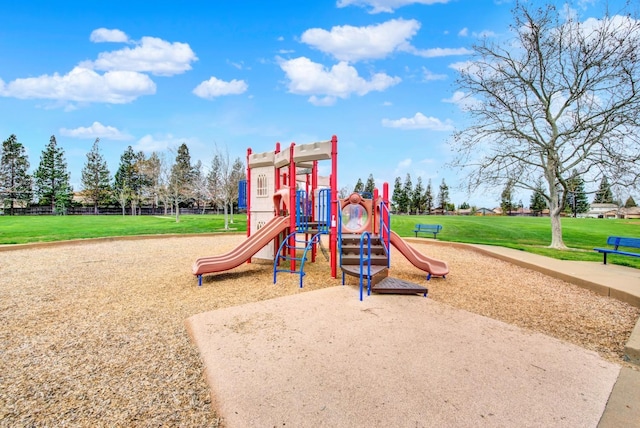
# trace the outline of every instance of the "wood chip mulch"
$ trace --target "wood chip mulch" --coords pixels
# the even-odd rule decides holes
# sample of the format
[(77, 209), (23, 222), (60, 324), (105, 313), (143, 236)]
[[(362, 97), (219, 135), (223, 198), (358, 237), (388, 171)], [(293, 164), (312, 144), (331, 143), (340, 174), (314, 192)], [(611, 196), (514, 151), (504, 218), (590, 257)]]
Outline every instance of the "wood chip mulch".
[[(271, 264), (248, 263), (226, 273), (205, 276), (202, 288), (189, 270), (196, 257), (225, 253), (245, 239), (240, 235), (223, 235), (214, 237), (182, 237), (87, 243), (80, 245), (62, 245), (0, 252), (0, 427), (31, 426), (45, 427), (177, 426), (217, 427), (221, 425), (212, 406), (198, 353), (186, 334), (183, 320), (197, 313), (341, 284), (339, 279), (330, 278), (328, 262), (319, 254), (316, 263), (308, 263), (303, 289), (299, 289), (299, 276), (280, 273), (274, 285)], [(640, 309), (541, 274), (470, 251), (450, 247), (416, 244), (418, 250), (449, 263), (451, 272), (446, 280), (434, 279), (428, 283), (430, 299), (564, 340), (599, 353), (604, 358), (623, 365), (622, 350), (640, 313)], [(392, 260), (392, 276), (425, 285), (424, 275), (396, 252)]]

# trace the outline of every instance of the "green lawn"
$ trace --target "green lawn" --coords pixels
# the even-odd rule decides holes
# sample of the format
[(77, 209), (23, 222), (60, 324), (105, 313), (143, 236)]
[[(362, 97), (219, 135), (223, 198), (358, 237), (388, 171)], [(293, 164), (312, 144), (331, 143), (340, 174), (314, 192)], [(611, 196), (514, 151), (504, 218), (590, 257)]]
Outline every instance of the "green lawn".
[[(414, 236), (412, 231), (416, 223), (441, 224), (444, 228), (438, 236), (438, 240), (504, 246), (562, 259), (600, 261), (603, 256), (593, 251), (594, 247), (605, 246), (607, 237), (612, 235), (640, 237), (640, 220), (576, 219), (567, 217), (562, 220), (565, 244), (572, 250), (560, 251), (546, 248), (550, 242), (550, 218), (488, 216), (484, 217), (445, 216), (416, 216), (394, 215), (392, 219), (392, 229), (402, 236)], [(224, 225), (223, 215), (183, 215), (177, 224), (174, 217), (150, 216), (89, 216), (0, 216), (0, 244), (10, 244), (100, 237), (157, 234), (222, 232)], [(640, 268), (640, 259), (621, 256), (609, 256), (610, 262)], [(233, 231), (246, 232), (246, 215), (237, 213), (231, 226)]]
[[(180, 216), (180, 223), (175, 222), (175, 217), (167, 216), (86, 216), (0, 216), (0, 244), (12, 244), (101, 237), (158, 234), (178, 234), (220, 232), (224, 231), (224, 217), (220, 215), (186, 215)], [(246, 231), (246, 215), (237, 213), (234, 217), (234, 223), (229, 225), (231, 231)]]
[[(392, 219), (392, 229), (402, 236), (415, 236), (412, 231), (416, 223), (441, 224), (444, 228), (438, 235), (439, 240), (456, 242), (473, 243), (503, 246), (566, 260), (584, 260), (591, 261), (602, 260), (602, 255), (592, 250), (596, 247), (606, 247), (606, 238), (612, 235), (634, 237), (640, 237), (640, 220), (573, 218), (563, 218), (562, 222), (564, 243), (571, 249), (567, 252), (546, 248), (551, 242), (551, 226), (549, 217), (463, 216), (416, 216), (394, 215)], [(631, 266), (640, 268), (640, 259), (624, 256), (608, 256), (608, 262)]]

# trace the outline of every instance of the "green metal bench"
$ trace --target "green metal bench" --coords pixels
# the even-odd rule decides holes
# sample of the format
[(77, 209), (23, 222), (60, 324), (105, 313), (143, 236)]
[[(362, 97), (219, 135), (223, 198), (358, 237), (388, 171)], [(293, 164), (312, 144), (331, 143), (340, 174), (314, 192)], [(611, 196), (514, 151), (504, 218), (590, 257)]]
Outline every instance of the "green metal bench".
[(432, 233), (435, 240), (436, 238), (438, 233), (442, 230), (442, 226), (438, 224), (416, 224), (415, 229), (412, 231), (414, 232), (416, 237), (418, 237), (418, 233)]

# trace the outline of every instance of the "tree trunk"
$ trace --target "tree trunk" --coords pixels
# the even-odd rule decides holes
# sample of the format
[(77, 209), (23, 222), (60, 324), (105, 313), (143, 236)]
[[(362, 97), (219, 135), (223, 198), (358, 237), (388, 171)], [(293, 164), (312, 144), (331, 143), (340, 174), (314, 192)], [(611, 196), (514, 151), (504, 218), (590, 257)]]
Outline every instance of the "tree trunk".
[(225, 202), (224, 205), (224, 229), (227, 230), (229, 229), (228, 212), (228, 206)]
[(176, 222), (179, 223), (180, 221), (180, 212), (179, 203), (177, 203), (175, 204)]
[(549, 247), (555, 249), (567, 249), (567, 248), (563, 241), (562, 232), (561, 216), (560, 216), (562, 209), (559, 199), (559, 194), (555, 184), (555, 176), (549, 182), (550, 196), (549, 207), (549, 211), (551, 223), (551, 243)]
[(230, 223), (232, 224), (234, 223), (233, 214), (233, 202), (230, 202), (229, 206), (230, 208)]

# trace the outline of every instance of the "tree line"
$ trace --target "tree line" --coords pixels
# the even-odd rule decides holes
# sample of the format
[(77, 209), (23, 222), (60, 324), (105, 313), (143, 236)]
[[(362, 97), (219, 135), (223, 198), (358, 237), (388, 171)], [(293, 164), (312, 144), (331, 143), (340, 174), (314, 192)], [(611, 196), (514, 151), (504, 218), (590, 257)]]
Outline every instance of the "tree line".
[[(88, 153), (81, 175), (81, 189), (77, 194), (83, 203), (93, 207), (94, 214), (100, 214), (100, 209), (115, 205), (120, 207), (124, 216), (128, 211), (133, 215), (140, 214), (142, 205), (162, 209), (165, 214), (171, 212), (179, 222), (180, 207), (206, 208), (204, 207), (222, 208), (225, 214), (225, 227), (228, 227), (228, 214), (232, 213), (238, 198), (238, 182), (245, 178), (245, 165), (239, 157), (231, 161), (228, 152), (216, 147), (210, 165), (205, 167), (201, 161), (192, 163), (188, 147), (184, 142), (178, 147), (171, 162), (167, 162), (166, 157), (163, 153), (154, 152), (147, 156), (143, 151), (136, 152), (129, 145), (120, 158), (120, 162), (116, 173), (112, 176), (99, 147), (100, 140), (96, 139)], [(64, 213), (68, 207), (76, 203), (63, 148), (58, 145), (55, 135), (51, 136), (49, 143), (42, 152), (39, 163), (33, 174), (29, 174), (30, 163), (25, 148), (13, 133), (2, 145), (0, 160), (0, 205), (6, 213), (13, 215), (16, 207), (50, 206), (52, 213)]]
[[(432, 183), (430, 178), (425, 188), (421, 177), (417, 178), (415, 188), (412, 182), (411, 176), (408, 172), (403, 183), (400, 177), (396, 177), (394, 181), (393, 193), (391, 198), (392, 210), (397, 213), (416, 214), (430, 214), (437, 210), (442, 212), (455, 211), (455, 205), (450, 202), (449, 193), (449, 189), (444, 179), (439, 186), (438, 193), (434, 194)], [(374, 175), (370, 174), (365, 184), (359, 178), (352, 192), (372, 195), (375, 187)], [(343, 188), (340, 193), (340, 198), (346, 198), (348, 195), (348, 188)]]
[[(418, 177), (414, 187), (409, 172), (403, 182), (400, 177), (395, 177), (392, 199), (392, 208), (396, 213), (415, 214), (425, 214), (453, 212), (456, 208), (454, 203), (450, 202), (448, 186), (443, 178), (436, 196), (430, 178), (425, 188), (421, 177)], [(590, 210), (588, 195), (585, 189), (585, 182), (575, 170), (567, 181), (566, 185), (568, 194), (564, 198), (564, 213), (575, 217)], [(637, 206), (633, 197), (629, 196), (624, 204), (619, 200), (615, 199), (608, 179), (605, 175), (601, 180), (598, 190), (594, 193), (593, 204), (607, 203), (628, 208)], [(514, 186), (513, 182), (508, 182), (501, 194), (500, 207), (504, 215), (509, 215), (514, 211), (524, 208), (522, 200), (515, 201)], [(536, 184), (530, 199), (529, 207), (532, 215), (538, 216), (549, 207), (544, 195), (544, 183), (540, 179)], [(374, 177), (371, 173), (365, 183), (359, 178), (352, 192), (372, 195), (375, 187)], [(458, 209), (470, 209), (473, 213), (478, 207), (471, 207), (466, 201), (459, 205)], [(340, 198), (346, 198), (349, 192), (349, 188), (342, 188), (340, 194)]]

